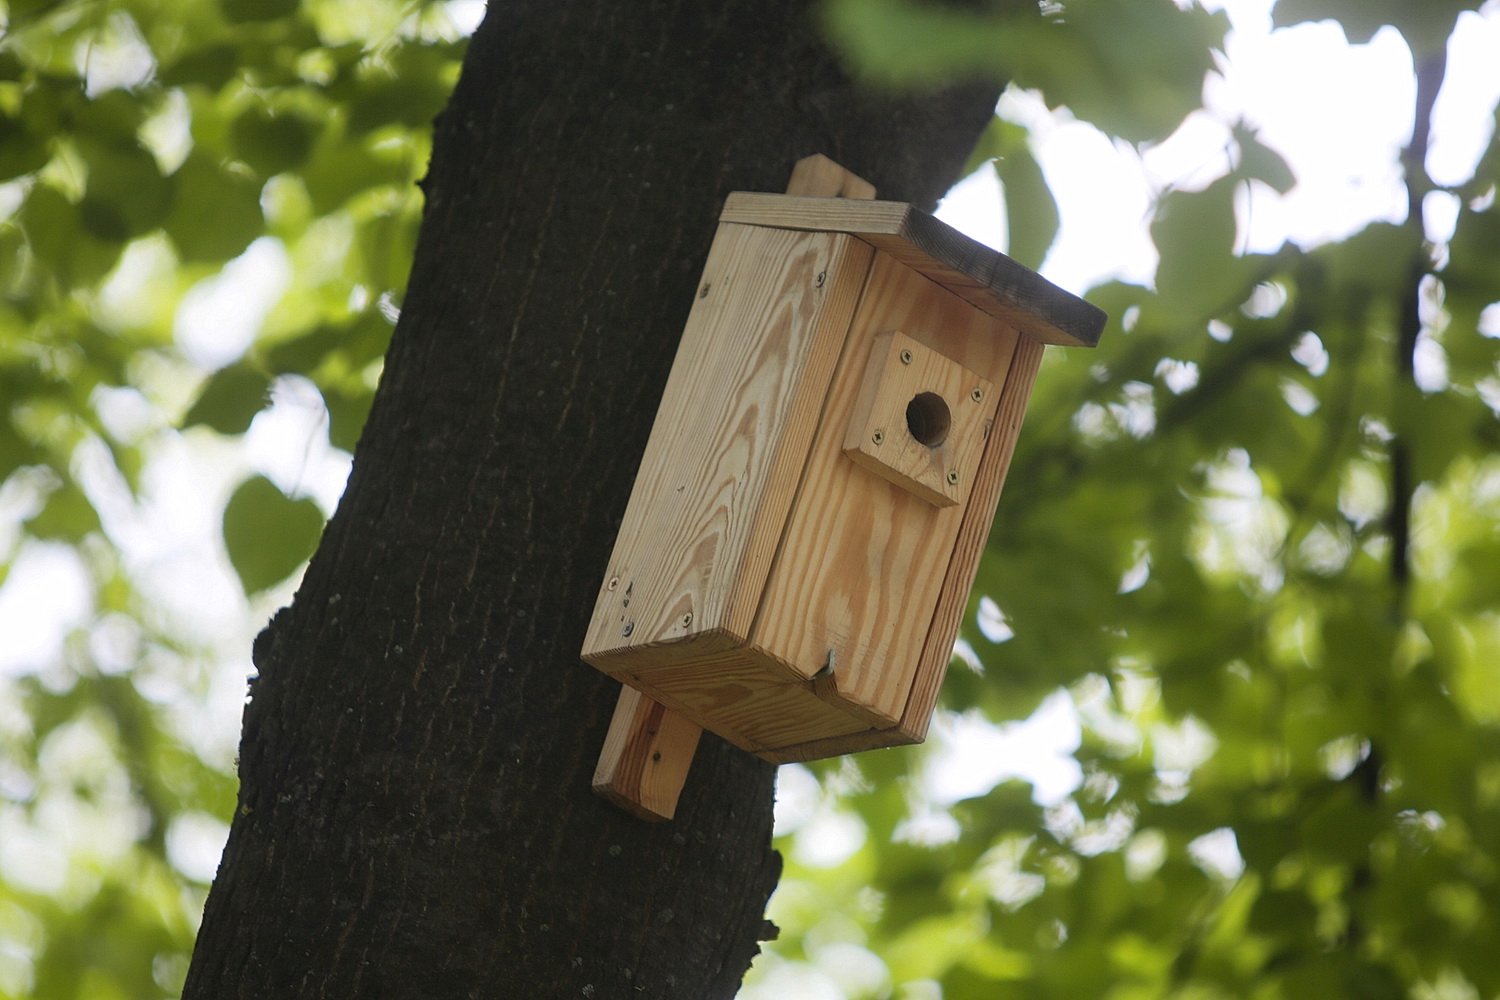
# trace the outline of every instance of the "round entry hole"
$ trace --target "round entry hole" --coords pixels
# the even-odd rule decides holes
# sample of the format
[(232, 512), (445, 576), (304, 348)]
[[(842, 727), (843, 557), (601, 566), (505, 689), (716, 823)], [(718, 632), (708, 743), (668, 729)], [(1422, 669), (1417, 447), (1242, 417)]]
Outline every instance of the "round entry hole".
[(913, 397), (906, 409), (906, 421), (912, 437), (927, 447), (935, 447), (943, 443), (947, 436), (951, 425), (951, 413), (948, 405), (940, 395), (932, 392), (922, 392)]

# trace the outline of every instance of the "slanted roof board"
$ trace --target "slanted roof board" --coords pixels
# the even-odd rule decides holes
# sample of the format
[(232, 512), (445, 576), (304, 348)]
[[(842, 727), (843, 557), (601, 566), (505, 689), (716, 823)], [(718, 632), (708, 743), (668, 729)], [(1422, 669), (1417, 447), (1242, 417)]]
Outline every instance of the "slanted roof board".
[(729, 195), (719, 221), (775, 228), (848, 233), (878, 248), (940, 284), (983, 311), (1009, 323), (1028, 336), (1047, 344), (1095, 347), (1107, 318), (1101, 309), (1064, 290), (1009, 257), (974, 240), (907, 203), (872, 200), (800, 197), (783, 195), (737, 192)]

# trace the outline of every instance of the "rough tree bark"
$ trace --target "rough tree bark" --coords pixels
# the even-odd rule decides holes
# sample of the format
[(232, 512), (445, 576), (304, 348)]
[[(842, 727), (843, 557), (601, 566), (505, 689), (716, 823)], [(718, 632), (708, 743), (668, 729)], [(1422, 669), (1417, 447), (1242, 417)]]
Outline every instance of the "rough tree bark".
[(674, 823), (647, 825), (593, 797), (588, 783), (618, 689), (576, 655), (724, 194), (733, 189), (780, 191), (795, 158), (823, 151), (874, 182), (885, 195), (930, 205), (954, 178), (997, 97), (993, 83), (907, 100), (876, 99), (852, 86), (817, 39), (807, 4), (789, 0), (497, 3), (473, 39), (458, 88), (437, 124), (426, 211), (408, 294), (346, 493), (292, 606), (277, 615), (254, 646), (258, 673), (244, 717), (240, 802), (188, 976), (185, 997), (732, 997), (767, 928), (762, 913), (780, 867), (769, 841), (774, 768), (706, 736)]

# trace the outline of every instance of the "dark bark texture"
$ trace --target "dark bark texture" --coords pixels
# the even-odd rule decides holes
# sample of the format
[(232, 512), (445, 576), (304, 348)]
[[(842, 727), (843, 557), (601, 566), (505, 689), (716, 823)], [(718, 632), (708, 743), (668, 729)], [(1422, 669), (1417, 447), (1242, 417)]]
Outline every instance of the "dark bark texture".
[(780, 0), (496, 3), (472, 42), (460, 84), (437, 124), (426, 211), (408, 294), (346, 493), (295, 599), (259, 637), (242, 741), (240, 803), (188, 977), (187, 998), (312, 997), (731, 998), (767, 930), (762, 913), (780, 868), (769, 841), (775, 768), (706, 736), (673, 823), (647, 825), (593, 797), (588, 784), (618, 687), (578, 661), (578, 650), (724, 195), (732, 189), (780, 191), (796, 158), (823, 151), (876, 184), (884, 196), (930, 206), (957, 174), (997, 95), (993, 83), (908, 99), (877, 98), (854, 87), (819, 41), (807, 4)]

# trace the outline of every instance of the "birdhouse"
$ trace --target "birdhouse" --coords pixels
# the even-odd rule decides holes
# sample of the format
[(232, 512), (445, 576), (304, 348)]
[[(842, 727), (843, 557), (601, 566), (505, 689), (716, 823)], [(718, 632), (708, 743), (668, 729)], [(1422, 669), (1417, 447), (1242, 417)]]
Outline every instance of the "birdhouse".
[(1100, 310), (908, 204), (867, 199), (736, 193), (727, 199), (594, 609), (581, 656), (635, 691), (635, 706), (658, 706), (656, 727), (668, 711), (772, 762), (795, 761), (923, 740), (992, 520), (1044, 344), (1093, 346), (1105, 321)]

